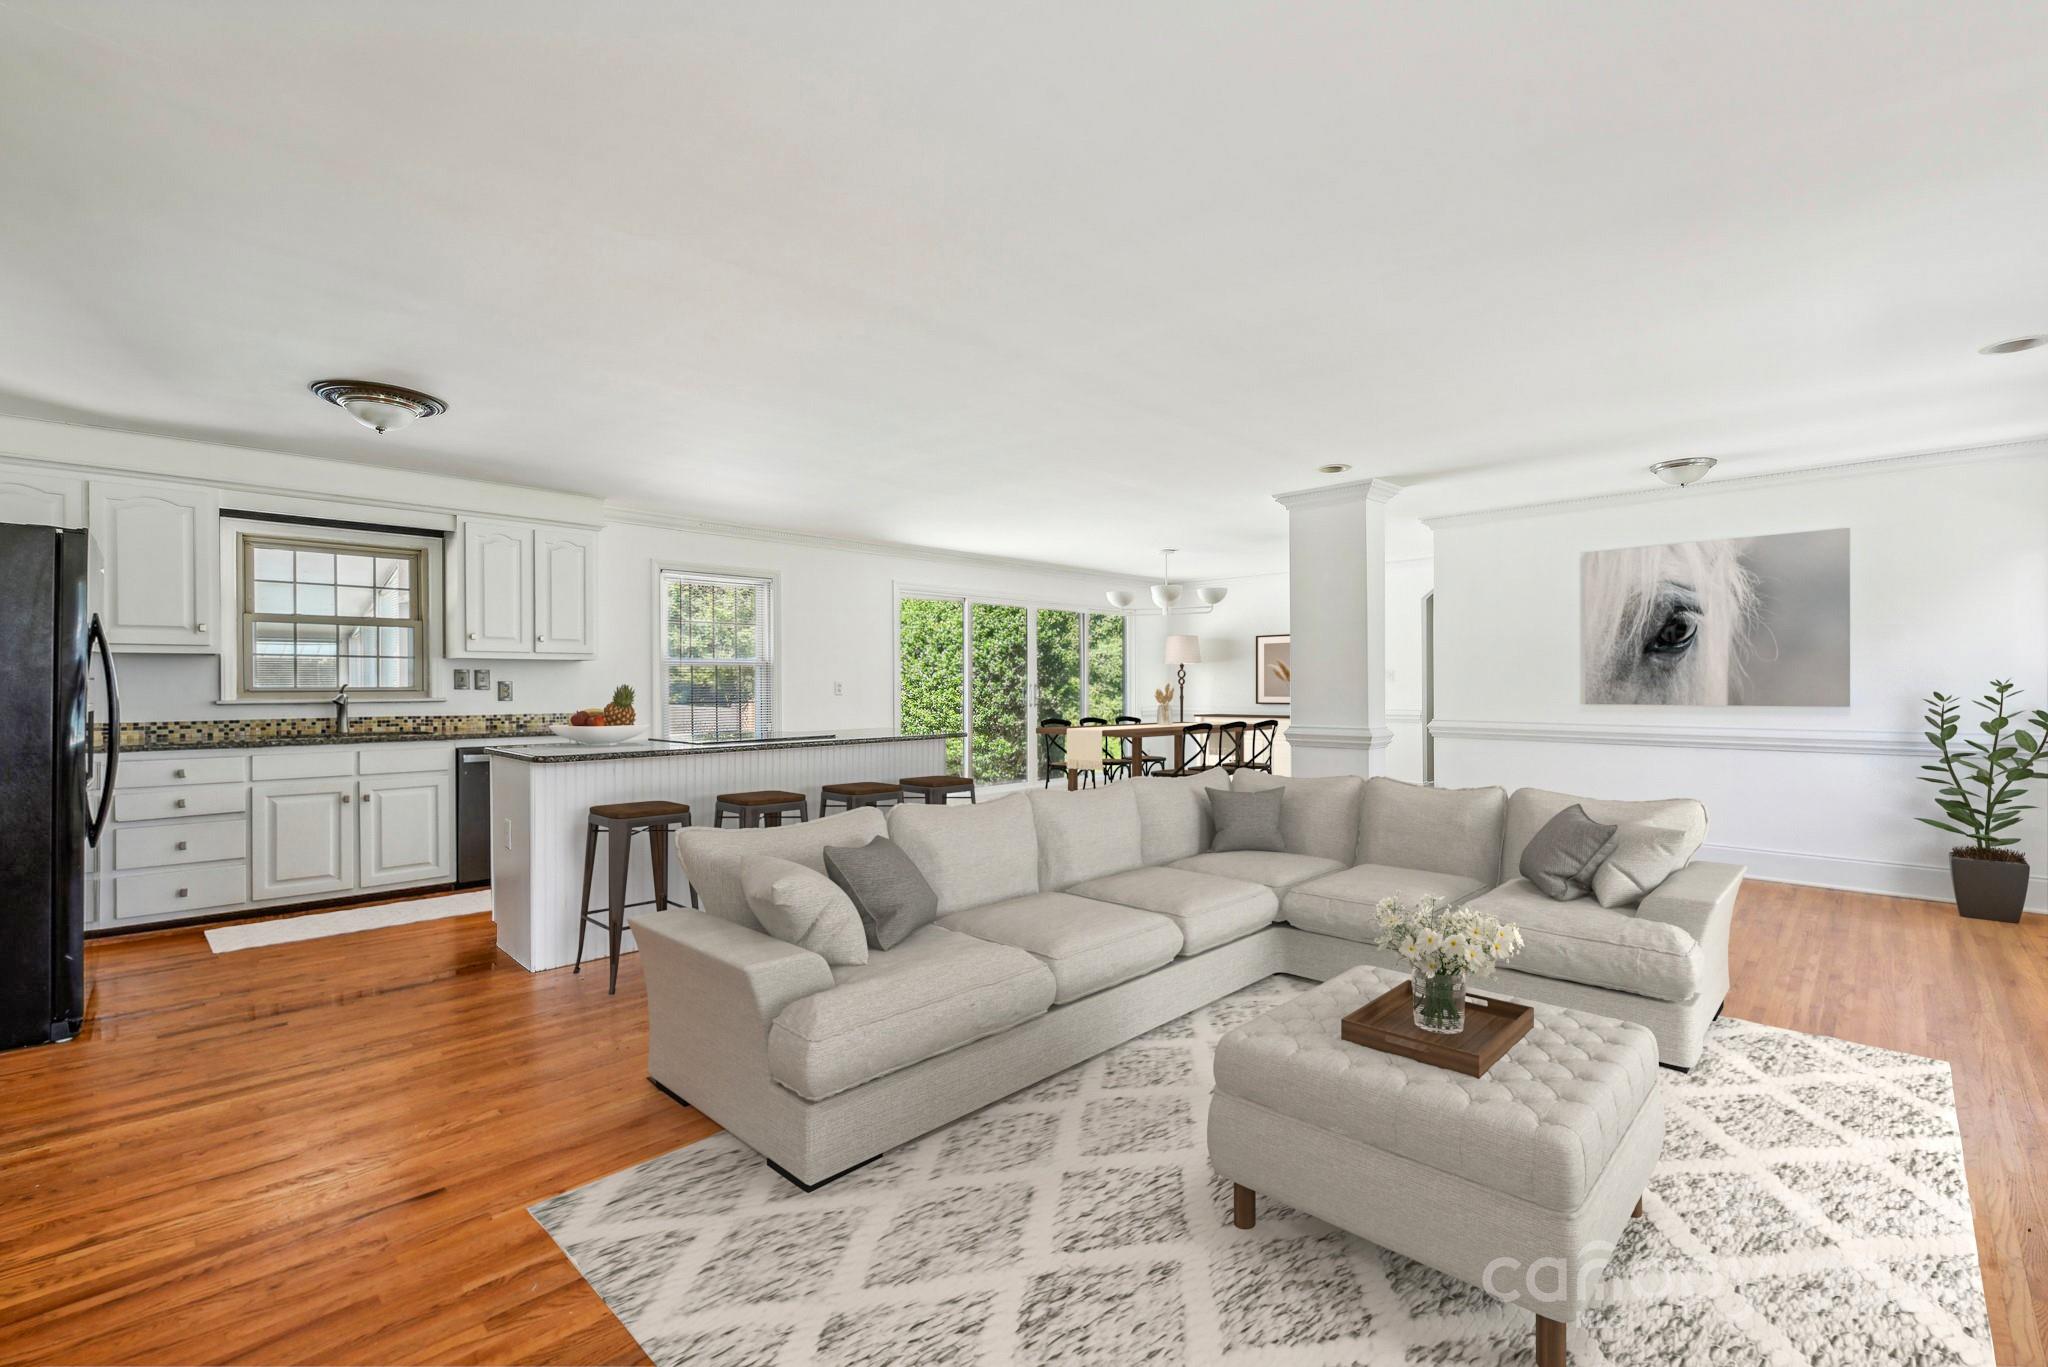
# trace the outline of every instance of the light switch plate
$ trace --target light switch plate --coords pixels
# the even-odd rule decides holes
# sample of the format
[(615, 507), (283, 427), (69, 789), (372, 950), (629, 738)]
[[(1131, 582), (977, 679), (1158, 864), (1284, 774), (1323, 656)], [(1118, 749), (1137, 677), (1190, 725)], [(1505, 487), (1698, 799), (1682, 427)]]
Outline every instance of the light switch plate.
[(488, 690), (490, 683), (490, 670), (481, 667), (471, 669), (472, 686), (478, 690)]
[(453, 679), (452, 688), (456, 690), (467, 690), (469, 686), (470, 670), (466, 668), (455, 668), (453, 672)]

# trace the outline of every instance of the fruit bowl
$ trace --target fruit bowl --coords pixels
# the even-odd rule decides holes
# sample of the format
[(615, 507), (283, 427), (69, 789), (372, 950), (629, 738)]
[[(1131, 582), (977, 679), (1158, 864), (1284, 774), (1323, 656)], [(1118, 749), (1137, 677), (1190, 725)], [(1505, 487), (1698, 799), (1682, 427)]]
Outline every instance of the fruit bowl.
[(566, 723), (554, 723), (550, 728), (556, 736), (580, 745), (601, 746), (626, 743), (641, 739), (648, 733), (645, 725), (574, 725)]

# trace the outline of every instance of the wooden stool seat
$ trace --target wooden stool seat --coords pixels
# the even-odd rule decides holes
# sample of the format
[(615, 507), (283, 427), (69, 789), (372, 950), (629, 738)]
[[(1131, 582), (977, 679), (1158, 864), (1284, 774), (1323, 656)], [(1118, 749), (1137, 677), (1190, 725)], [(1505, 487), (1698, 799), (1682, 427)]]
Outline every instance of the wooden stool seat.
[(848, 811), (866, 807), (881, 807), (901, 802), (905, 794), (899, 784), (871, 781), (848, 781), (823, 785), (820, 791), (819, 811), (822, 818), (835, 803), (842, 806)]
[(686, 804), (656, 800), (637, 802), (593, 805), (589, 810), (592, 817), (609, 821), (625, 821), (652, 825), (657, 818), (687, 817), (692, 809)]
[(745, 829), (761, 826), (779, 827), (785, 815), (793, 815), (800, 821), (808, 821), (808, 801), (802, 794), (781, 790), (754, 790), (742, 792), (719, 794), (716, 799), (714, 826), (722, 826), (727, 815), (733, 817), (740, 828)]
[[(668, 907), (668, 831), (693, 824), (689, 805), (661, 800), (592, 805), (588, 811), (582, 899), (579, 920), (579, 940), (574, 973), (580, 974), (583, 943), (588, 925), (600, 917), (609, 937), (610, 993), (615, 994), (626, 909), (651, 905), (664, 910)], [(642, 831), (649, 831), (654, 899), (630, 904), (625, 901), (632, 836)], [(607, 837), (609, 899), (605, 909), (595, 912), (590, 907), (596, 850), (601, 832)]]
[(956, 793), (965, 792), (971, 803), (978, 801), (974, 778), (958, 775), (933, 775), (900, 779), (900, 787), (907, 793), (916, 793), (929, 805), (944, 805)]

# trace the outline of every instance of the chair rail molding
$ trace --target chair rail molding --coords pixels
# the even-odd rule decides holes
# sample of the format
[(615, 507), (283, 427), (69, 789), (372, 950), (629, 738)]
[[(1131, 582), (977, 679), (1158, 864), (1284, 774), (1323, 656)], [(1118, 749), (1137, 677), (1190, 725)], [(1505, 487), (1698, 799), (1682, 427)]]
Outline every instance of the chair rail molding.
[(1437, 740), (1508, 741), (1626, 746), (1879, 755), (1922, 755), (1931, 749), (1920, 732), (1803, 728), (1759, 728), (1530, 721), (1436, 720), (1428, 729)]
[(1384, 749), (1394, 741), (1394, 732), (1387, 728), (1333, 726), (1311, 727), (1291, 723), (1285, 734), (1289, 746), (1297, 748), (1364, 749), (1371, 750)]

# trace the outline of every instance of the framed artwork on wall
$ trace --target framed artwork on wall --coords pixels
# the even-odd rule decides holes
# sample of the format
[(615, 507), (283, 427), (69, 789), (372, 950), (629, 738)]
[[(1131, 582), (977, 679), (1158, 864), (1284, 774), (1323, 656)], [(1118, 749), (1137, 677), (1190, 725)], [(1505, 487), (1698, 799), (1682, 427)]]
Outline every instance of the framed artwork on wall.
[(1725, 706), (1847, 706), (1850, 702), (1850, 535), (1848, 528), (1585, 552), (1581, 564), (1582, 703), (1595, 704)]
[(1260, 704), (1285, 704), (1291, 702), (1291, 634), (1255, 636), (1255, 701)]

